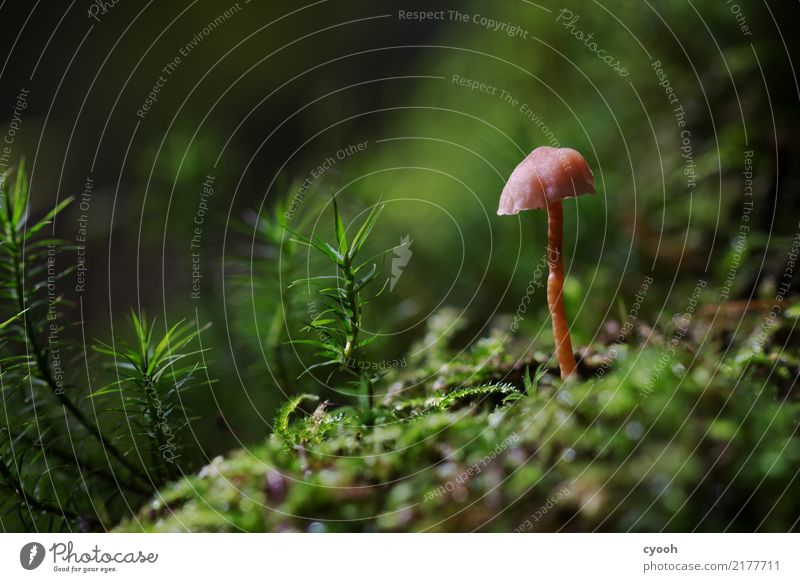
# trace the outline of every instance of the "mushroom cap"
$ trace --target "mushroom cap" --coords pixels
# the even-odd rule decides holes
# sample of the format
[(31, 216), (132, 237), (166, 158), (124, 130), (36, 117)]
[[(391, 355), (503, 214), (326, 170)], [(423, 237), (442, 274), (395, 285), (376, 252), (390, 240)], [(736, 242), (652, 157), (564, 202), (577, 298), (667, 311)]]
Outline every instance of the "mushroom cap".
[(502, 191), (497, 215), (512, 215), (524, 210), (546, 208), (548, 203), (585, 194), (595, 194), (594, 177), (585, 158), (576, 150), (569, 148), (557, 148), (543, 146), (535, 149), (515, 168)]

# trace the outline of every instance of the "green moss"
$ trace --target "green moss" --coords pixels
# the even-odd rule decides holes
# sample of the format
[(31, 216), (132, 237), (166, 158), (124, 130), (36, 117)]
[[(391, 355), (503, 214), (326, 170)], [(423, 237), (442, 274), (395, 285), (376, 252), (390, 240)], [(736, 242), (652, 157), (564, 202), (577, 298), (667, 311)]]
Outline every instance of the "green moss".
[[(375, 427), (364, 426), (353, 412), (319, 409), (291, 425), (295, 445), (275, 435), (259, 445), (215, 460), (199, 472), (166, 488), (134, 518), (118, 527), (123, 531), (582, 531), (789, 530), (800, 514), (796, 474), (800, 461), (800, 440), (796, 433), (800, 409), (796, 392), (762, 381), (759, 365), (739, 356), (734, 365), (720, 366), (717, 353), (700, 360), (681, 349), (662, 367), (663, 348), (655, 346), (642, 350), (621, 350), (614, 369), (563, 385), (550, 374), (541, 378), (535, 390), (512, 400), (494, 391), (461, 392), (446, 411), (437, 406), (444, 392), (428, 383), (400, 400), (387, 399), (375, 412)], [(326, 431), (309, 432), (309, 427), (327, 425)], [(521, 378), (516, 390), (532, 386)]]

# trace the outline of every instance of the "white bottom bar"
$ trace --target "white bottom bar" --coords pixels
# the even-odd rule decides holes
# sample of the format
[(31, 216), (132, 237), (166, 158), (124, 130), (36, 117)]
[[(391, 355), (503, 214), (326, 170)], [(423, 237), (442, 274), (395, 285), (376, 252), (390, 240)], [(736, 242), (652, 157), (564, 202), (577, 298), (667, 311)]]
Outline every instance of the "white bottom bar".
[[(191, 576), (190, 580), (230, 579), (303, 580), (348, 581), (363, 579), (410, 582), (437, 580), (479, 581), (524, 579), (595, 580), (800, 580), (800, 536), (796, 534), (595, 534), (373, 534), (93, 534), (71, 535), (49, 534), (5, 534), (0, 536), (0, 580), (102, 579), (119, 581), (166, 580), (168, 576)], [(26, 570), (23, 563), (30, 567), (40, 561), (36, 569)]]

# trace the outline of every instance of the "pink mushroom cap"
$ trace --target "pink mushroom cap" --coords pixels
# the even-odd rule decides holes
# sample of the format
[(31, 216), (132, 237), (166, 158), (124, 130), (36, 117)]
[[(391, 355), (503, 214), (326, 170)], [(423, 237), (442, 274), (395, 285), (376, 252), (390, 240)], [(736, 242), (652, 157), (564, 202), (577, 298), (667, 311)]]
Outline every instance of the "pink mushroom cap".
[(523, 210), (547, 208), (548, 203), (585, 194), (595, 194), (594, 177), (585, 158), (574, 149), (543, 146), (535, 149), (515, 168), (502, 191), (497, 215), (514, 215)]

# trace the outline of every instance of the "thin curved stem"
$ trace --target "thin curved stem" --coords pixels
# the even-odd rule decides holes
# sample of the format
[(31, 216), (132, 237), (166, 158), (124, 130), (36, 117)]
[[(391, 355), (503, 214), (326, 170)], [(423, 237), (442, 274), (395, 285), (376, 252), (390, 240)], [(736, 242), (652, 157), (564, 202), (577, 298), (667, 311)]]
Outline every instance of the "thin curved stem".
[(562, 253), (563, 211), (561, 200), (553, 202), (549, 202), (547, 207), (548, 217), (548, 234), (547, 259), (549, 270), (547, 286), (547, 299), (552, 321), (556, 355), (561, 373), (561, 379), (565, 380), (574, 373), (577, 365), (573, 353), (567, 317), (563, 302), (563, 291), (564, 273)]

